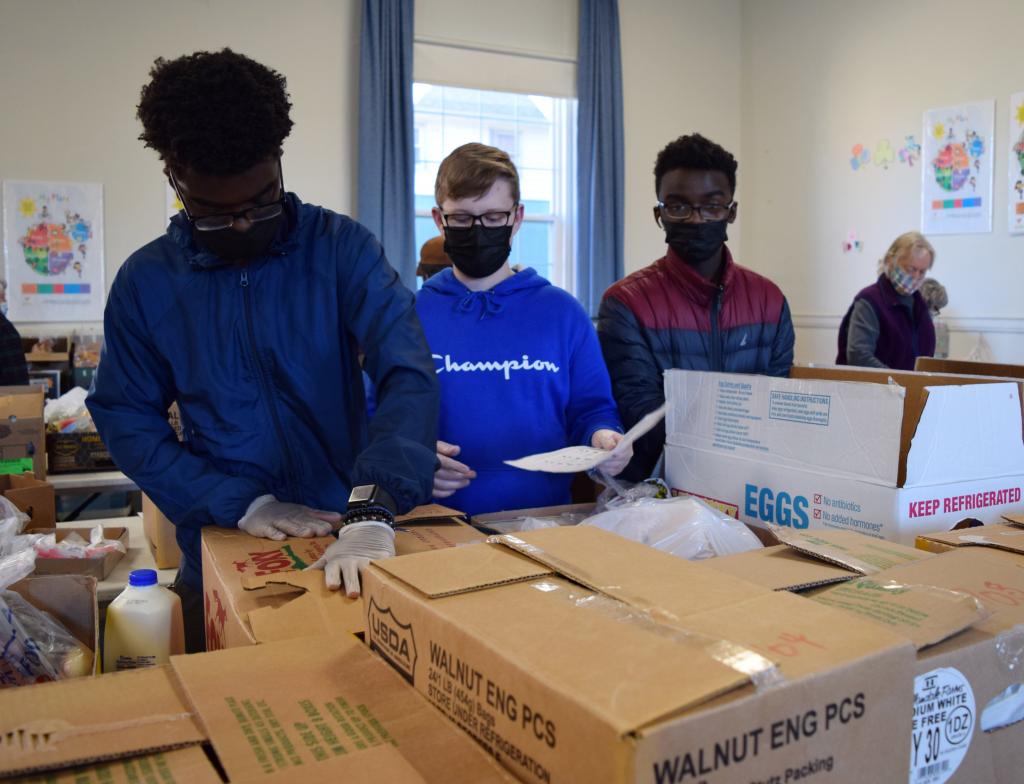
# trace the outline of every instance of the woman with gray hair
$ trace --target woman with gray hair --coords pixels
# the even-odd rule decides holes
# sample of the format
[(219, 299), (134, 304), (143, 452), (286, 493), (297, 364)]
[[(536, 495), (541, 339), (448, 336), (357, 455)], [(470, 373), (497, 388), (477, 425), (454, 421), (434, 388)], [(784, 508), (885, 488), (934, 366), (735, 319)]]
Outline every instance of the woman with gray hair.
[(917, 356), (933, 356), (935, 349), (935, 332), (928, 306), (919, 290), (934, 262), (935, 252), (928, 240), (918, 232), (907, 232), (896, 238), (881, 261), (881, 274), (876, 282), (860, 291), (855, 297), (840, 326), (837, 364), (912, 370)]

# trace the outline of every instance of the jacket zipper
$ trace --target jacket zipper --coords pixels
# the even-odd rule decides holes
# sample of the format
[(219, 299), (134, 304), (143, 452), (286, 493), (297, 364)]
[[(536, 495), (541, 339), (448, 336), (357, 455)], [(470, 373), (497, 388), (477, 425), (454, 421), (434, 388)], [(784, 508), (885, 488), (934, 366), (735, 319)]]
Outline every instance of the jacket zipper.
[(243, 290), (244, 309), (250, 349), (259, 384), (266, 398), (276, 436), (282, 448), (286, 464), (288, 488), (294, 502), (301, 503), (301, 494), (298, 486), (295, 481), (296, 474), (295, 462), (284, 432), (278, 413), (270, 382), (264, 371), (257, 345), (253, 324), (251, 298), (247, 268), (242, 268), (241, 273), (240, 284)]
[(719, 321), (724, 287), (720, 284), (712, 304), (711, 317), (712, 361), (711, 371), (724, 372), (724, 368), (722, 363), (723, 351), (722, 340)]

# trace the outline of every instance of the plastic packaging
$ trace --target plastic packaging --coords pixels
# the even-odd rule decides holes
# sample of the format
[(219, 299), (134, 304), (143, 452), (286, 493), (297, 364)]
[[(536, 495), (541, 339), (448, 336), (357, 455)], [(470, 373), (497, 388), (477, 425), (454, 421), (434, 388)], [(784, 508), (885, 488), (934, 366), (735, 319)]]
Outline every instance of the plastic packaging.
[(760, 541), (743, 523), (716, 510), (696, 498), (678, 497), (667, 499), (646, 498), (618, 503), (603, 512), (584, 521), (581, 525), (592, 525), (654, 548), (688, 560), (699, 560), (762, 548)]
[(88, 542), (75, 532), (71, 534), (61, 541), (57, 542), (55, 533), (40, 535), (33, 545), (38, 557), (53, 559), (102, 557), (110, 552), (118, 551), (124, 554), (126, 550), (125, 546), (119, 541), (105, 539), (102, 525), (98, 525), (90, 530), (90, 538)]
[(93, 653), (77, 640), (54, 618), (30, 604), (17, 593), (5, 588), (29, 575), (34, 570), (35, 552), (29, 548), (0, 560), (0, 687), (26, 685), (88, 674), (92, 670)]
[(167, 664), (170, 656), (184, 654), (184, 635), (180, 597), (158, 584), (155, 570), (144, 569), (131, 571), (129, 578), (129, 585), (112, 601), (107, 610), (103, 662), (104, 673)]
[(44, 418), (48, 432), (95, 432), (95, 426), (84, 402), (89, 391), (80, 387), (75, 387), (56, 400), (48, 400), (44, 407)]

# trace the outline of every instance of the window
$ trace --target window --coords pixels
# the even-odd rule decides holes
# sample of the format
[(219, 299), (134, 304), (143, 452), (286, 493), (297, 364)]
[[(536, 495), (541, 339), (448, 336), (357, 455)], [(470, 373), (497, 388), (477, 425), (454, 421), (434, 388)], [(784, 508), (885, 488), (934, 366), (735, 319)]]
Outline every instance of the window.
[(520, 197), (525, 209), (525, 221), (514, 240), (510, 263), (532, 268), (555, 284), (572, 292), (575, 220), (575, 128), (576, 100), (570, 99), (415, 83), (413, 88), (414, 108), (416, 233), (417, 249), (437, 232), (431, 216), (436, 175), (440, 162), (456, 147), (476, 140), (508, 151), (520, 174)]

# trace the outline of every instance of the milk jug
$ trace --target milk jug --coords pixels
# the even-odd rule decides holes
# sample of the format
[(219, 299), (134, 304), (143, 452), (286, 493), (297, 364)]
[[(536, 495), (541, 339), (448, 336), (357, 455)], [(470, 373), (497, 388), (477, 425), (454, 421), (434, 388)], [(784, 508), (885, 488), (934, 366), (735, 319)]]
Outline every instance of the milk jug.
[(157, 573), (150, 569), (141, 569), (130, 572), (129, 585), (111, 603), (107, 609), (104, 642), (103, 671), (108, 672), (167, 664), (170, 656), (184, 653), (184, 633), (180, 598), (175, 593), (157, 584)]

